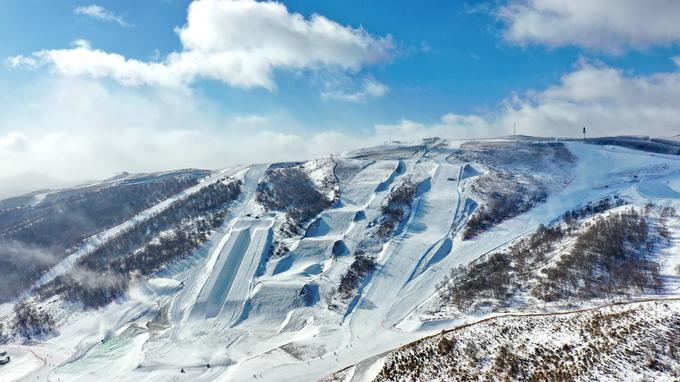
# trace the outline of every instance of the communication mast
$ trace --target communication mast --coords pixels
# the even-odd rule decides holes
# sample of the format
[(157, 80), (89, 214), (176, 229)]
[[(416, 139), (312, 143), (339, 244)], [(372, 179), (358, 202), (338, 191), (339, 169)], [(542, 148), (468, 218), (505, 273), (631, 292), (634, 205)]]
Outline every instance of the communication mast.
[(586, 138), (586, 128), (584, 125), (583, 130), (583, 139), (585, 142)]

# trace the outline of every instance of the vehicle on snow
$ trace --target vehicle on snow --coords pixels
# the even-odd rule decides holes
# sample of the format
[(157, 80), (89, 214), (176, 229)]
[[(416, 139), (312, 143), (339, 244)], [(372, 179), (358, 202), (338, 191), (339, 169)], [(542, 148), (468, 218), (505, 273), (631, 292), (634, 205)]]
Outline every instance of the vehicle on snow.
[(0, 351), (0, 365), (4, 365), (10, 362), (10, 357), (7, 353), (6, 351)]

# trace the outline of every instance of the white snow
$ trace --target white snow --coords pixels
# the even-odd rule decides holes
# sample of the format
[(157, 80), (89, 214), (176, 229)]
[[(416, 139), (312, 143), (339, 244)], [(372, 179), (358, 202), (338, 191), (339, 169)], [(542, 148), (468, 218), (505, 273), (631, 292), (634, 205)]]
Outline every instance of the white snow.
[(14, 346), (5, 347), (3, 344), (0, 348), (1, 349), (5, 350), (10, 358), (10, 362), (8, 364), (0, 366), (0, 381), (18, 381), (31, 375), (42, 368), (45, 362), (29, 350), (22, 348), (24, 347)]
[[(676, 207), (680, 212), (680, 157), (657, 155), (619, 148), (567, 143), (569, 150), (579, 159), (570, 182), (549, 196), (546, 202), (519, 216), (512, 218), (471, 240), (463, 241), (459, 233), (474, 206), (465, 185), (480, 174), (468, 172), (469, 177), (461, 177), (465, 164), (446, 160), (450, 152), (390, 145), (357, 152), (368, 159), (332, 158), (336, 161), (348, 160), (362, 168), (348, 182), (338, 185), (341, 197), (334, 207), (319, 214), (315, 228), (305, 237), (286, 241), (290, 254), (263, 262), (282, 216), (264, 212), (255, 199), (255, 189), (267, 166), (261, 165), (218, 173), (215, 177), (231, 174), (244, 179), (244, 193), (231, 210), (224, 224), (200, 250), (196, 261), (168, 272), (135, 290), (129, 300), (92, 313), (76, 313), (69, 319), (63, 318), (59, 336), (41, 346), (59, 351), (70, 361), (46, 368), (63, 381), (112, 380), (141, 382), (180, 380), (203, 381), (223, 380), (312, 381), (368, 359), (372, 361), (353, 368), (348, 378), (371, 379), (382, 366), (384, 352), (456, 324), (450, 321), (430, 322), (424, 326), (421, 316), (438, 285), (452, 267), (468, 263), (536, 229), (538, 225), (557, 221), (566, 211), (615, 193), (641, 205), (649, 201)], [(377, 216), (390, 190), (408, 178), (428, 185), (416, 198), (412, 212), (402, 231), (385, 245), (377, 258), (378, 268), (361, 291), (361, 297), (346, 317), (327, 308), (326, 293), (337, 285), (353, 259), (348, 255), (333, 257), (330, 249), (341, 239), (351, 252), (364, 237), (367, 225)], [(96, 236), (79, 253), (51, 271), (41, 284), (64, 271), (76, 259), (118, 231), (164, 208), (160, 204), (118, 227)], [(680, 263), (680, 221), (669, 221), (673, 246), (664, 250), (665, 269), (670, 270)], [(333, 177), (328, 171), (330, 159), (309, 162), (305, 167), (319, 188)], [(166, 305), (168, 329), (151, 330), (145, 327)], [(313, 285), (319, 290), (314, 305), (306, 306), (299, 296), (304, 285)], [(25, 354), (28, 369), (41, 368)], [(669, 293), (678, 293), (679, 283)]]

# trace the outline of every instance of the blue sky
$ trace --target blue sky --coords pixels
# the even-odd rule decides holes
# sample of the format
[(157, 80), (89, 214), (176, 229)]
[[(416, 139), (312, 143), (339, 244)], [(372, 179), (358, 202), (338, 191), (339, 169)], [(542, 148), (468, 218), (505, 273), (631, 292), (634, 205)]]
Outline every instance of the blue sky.
[[(75, 163), (89, 162), (83, 176), (96, 177), (122, 170), (142, 171), (178, 167), (220, 167), (238, 162), (295, 159), (382, 141), (386, 136), (407, 139), (436, 134), (459, 139), (507, 134), (515, 121), (528, 134), (573, 136), (584, 123), (601, 135), (640, 133), (664, 136), (677, 135), (678, 101), (674, 101), (678, 74), (680, 4), (669, 0), (653, 0), (649, 2), (604, 0), (595, 6), (585, 0), (512, 0), (488, 2), (341, 1), (297, 0), (269, 3), (223, 0), (187, 0), (95, 1), (5, 0), (0, 5), (0, 33), (7, 38), (0, 46), (0, 57), (6, 62), (0, 69), (0, 99), (5, 100), (0, 119), (0, 144), (7, 154), (0, 154), (0, 178), (24, 171), (48, 172), (46, 165), (56, 177), (66, 177)], [(69, 147), (68, 154), (53, 147)]]

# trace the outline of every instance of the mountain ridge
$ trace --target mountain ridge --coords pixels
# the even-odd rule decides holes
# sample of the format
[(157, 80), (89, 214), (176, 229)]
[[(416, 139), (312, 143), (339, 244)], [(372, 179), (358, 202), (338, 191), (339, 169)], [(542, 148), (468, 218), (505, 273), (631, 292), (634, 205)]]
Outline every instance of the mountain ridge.
[[(673, 278), (680, 225), (671, 209), (680, 207), (680, 158), (663, 153), (639, 151), (609, 144), (630, 144), (614, 139), (608, 143), (513, 137), (460, 144), (434, 138), (417, 144), (393, 143), (308, 161), (269, 165), (240, 166), (214, 172), (184, 171), (148, 175), (142, 183), (118, 179), (111, 184), (63, 193), (1, 212), (11, 228), (25, 216), (45, 226), (58, 210), (77, 211), (75, 201), (86, 200), (83, 205), (101, 206), (106, 195), (127, 195), (129, 213), (112, 216), (85, 243), (96, 243), (87, 249), (77, 240), (58, 255), (81, 254), (34, 276), (43, 277), (26, 296), (26, 325), (17, 333), (16, 299), (0, 304), (0, 317), (9, 329), (4, 332), (17, 358), (30, 362), (32, 352), (54, 358), (53, 365), (27, 368), (26, 378), (58, 376), (63, 380), (85, 380), (113, 372), (119, 380), (166, 380), (170, 378), (256, 380), (315, 380), (420, 339), (466, 320), (509, 309), (520, 313), (541, 306), (557, 309), (561, 304), (594, 305), (602, 296), (575, 299), (566, 295), (553, 302), (534, 290), (544, 282), (543, 270), (552, 271), (594, 222), (634, 209), (649, 227), (644, 236), (655, 240), (643, 257), (657, 266), (666, 294), (676, 294)], [(472, 277), (472, 270), (482, 272), (484, 283), (466, 287), (473, 294), (465, 310), (448, 304), (441, 293), (459, 277)], [(542, 229), (566, 229), (564, 236), (546, 241), (552, 250), (536, 250), (517, 258), (527, 243), (542, 249), (535, 235)], [(619, 285), (604, 298), (657, 295), (646, 286), (641, 292)], [(50, 315), (53, 325), (40, 324), (39, 311)], [(0, 236), (20, 240), (19, 231), (6, 230)], [(40, 347), (22, 344), (29, 337), (40, 342)], [(509, 261), (510, 266), (494, 267), (492, 261)], [(52, 202), (61, 209), (45, 210)], [(467, 273), (451, 273), (462, 266)]]

